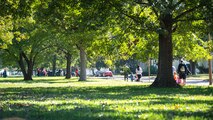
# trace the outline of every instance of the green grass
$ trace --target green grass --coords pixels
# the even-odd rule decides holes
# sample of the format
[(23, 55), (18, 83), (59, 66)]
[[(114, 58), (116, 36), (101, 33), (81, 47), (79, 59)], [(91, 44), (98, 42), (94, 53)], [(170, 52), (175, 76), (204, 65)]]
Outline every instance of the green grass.
[(209, 80), (209, 74), (199, 74), (195, 75), (189, 75), (187, 79), (191, 79), (196, 80), (196, 79)]
[(148, 88), (148, 84), (133, 82), (126, 82), (122, 80), (107, 80), (89, 79), (85, 82), (78, 82), (76, 77), (69, 80), (67, 80), (61, 77), (44, 77), (40, 78), (36, 77), (33, 81), (24, 82), (21, 78), (0, 78), (0, 119), (11, 118), (20, 118), (30, 120), (72, 120), (133, 120), (143, 119), (154, 120), (160, 120), (164, 119), (171, 120), (209, 120), (213, 118), (213, 87), (203, 86), (186, 86), (183, 88)]

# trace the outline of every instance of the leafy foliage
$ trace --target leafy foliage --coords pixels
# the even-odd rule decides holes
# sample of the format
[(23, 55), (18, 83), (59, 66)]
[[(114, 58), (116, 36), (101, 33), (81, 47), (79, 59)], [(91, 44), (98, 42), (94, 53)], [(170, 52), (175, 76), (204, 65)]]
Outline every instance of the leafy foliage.
[(0, 49), (4, 49), (7, 48), (7, 45), (12, 43), (12, 40), (14, 36), (12, 32), (13, 26), (13, 24), (11, 16), (1, 17), (0, 15)]

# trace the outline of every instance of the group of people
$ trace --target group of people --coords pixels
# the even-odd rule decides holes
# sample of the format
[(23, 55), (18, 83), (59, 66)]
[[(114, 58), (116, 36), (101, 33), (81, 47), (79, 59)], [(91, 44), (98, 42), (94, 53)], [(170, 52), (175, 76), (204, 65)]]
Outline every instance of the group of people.
[(130, 77), (131, 81), (135, 80), (135, 81), (139, 82), (142, 76), (142, 72), (143, 72), (142, 68), (138, 65), (136, 68), (135, 73), (136, 71), (136, 76), (134, 76), (132, 72), (130, 70), (128, 66), (126, 66), (123, 68), (124, 72), (124, 80), (127, 80), (128, 82), (128, 76), (129, 78), (128, 74), (130, 73)]
[(44, 68), (37, 68), (37, 76), (48, 76), (47, 73), (46, 69)]
[[(173, 65), (173, 72), (174, 80), (175, 80), (177, 84), (182, 85), (182, 86), (185, 85), (186, 81), (186, 78), (188, 74), (192, 74), (191, 73), (187, 66), (181, 58), (179, 65), (178, 66), (177, 72), (176, 69)], [(136, 73), (135, 77), (133, 74), (130, 70), (129, 68), (128, 70), (128, 66), (124, 67), (124, 80), (127, 80), (128, 82), (128, 73), (130, 73), (130, 77), (131, 81), (135, 80), (135, 81), (139, 82), (142, 76), (142, 72), (143, 72), (142, 68), (138, 65), (136, 68), (135, 73)]]
[(187, 66), (182, 59), (181, 61), (180, 59), (180, 64), (178, 66), (177, 72), (174, 68), (173, 71), (174, 80), (177, 81), (175, 82), (182, 86), (186, 84), (186, 78), (188, 74), (192, 74), (191, 73)]

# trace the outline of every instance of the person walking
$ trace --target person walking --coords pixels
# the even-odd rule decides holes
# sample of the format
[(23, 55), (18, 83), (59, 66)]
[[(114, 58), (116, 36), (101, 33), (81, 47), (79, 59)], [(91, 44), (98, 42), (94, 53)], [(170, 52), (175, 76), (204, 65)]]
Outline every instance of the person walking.
[(136, 81), (140, 81), (140, 80), (142, 76), (142, 72), (143, 72), (141, 67), (138, 65), (136, 69), (136, 74), (137, 78)]
[(128, 77), (129, 73), (131, 73), (130, 69), (126, 64), (123, 68), (124, 76), (124, 80), (127, 81), (128, 81)]
[(183, 61), (184, 60), (181, 60), (179, 65), (178, 66), (178, 71), (177, 71), (179, 75), (179, 79), (183, 79), (183, 83), (185, 86), (186, 80), (186, 76), (190, 73), (191, 73), (186, 65)]

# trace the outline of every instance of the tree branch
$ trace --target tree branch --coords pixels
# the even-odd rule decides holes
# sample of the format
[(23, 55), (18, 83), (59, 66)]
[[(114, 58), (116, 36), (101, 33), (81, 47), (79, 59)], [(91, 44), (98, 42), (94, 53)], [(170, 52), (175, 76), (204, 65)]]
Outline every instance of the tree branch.
[(24, 53), (22, 50), (20, 54), (23, 56), (27, 63), (29, 62), (29, 60), (25, 53)]
[(196, 18), (192, 19), (181, 19), (175, 21), (177, 22), (181, 22), (192, 21), (205, 20), (205, 18)]
[(194, 11), (200, 7), (202, 7), (202, 5), (199, 5), (194, 7), (190, 9), (189, 9), (175, 17), (173, 20), (175, 21), (173, 22), (177, 22), (179, 18), (183, 17), (183, 16), (188, 14), (189, 13)]
[(180, 0), (172, 7), (175, 8), (183, 2), (186, 0)]
[(156, 11), (155, 7), (152, 6), (153, 1), (149, 0), (148, 0), (149, 4), (149, 6), (150, 6), (157, 17), (158, 19), (159, 17), (157, 10)]
[(175, 32), (178, 26), (176, 23), (175, 25), (172, 29), (172, 32)]
[(35, 62), (35, 60), (38, 55), (38, 54), (51, 47), (51, 45), (49, 45), (43, 48), (37, 52), (35, 52), (35, 53), (32, 59), (33, 59), (33, 65)]
[(124, 12), (127, 12), (121, 8), (118, 7), (114, 4), (109, 1), (109, 4), (114, 7), (117, 11), (126, 16), (130, 18), (136, 22), (141, 23), (141, 21), (137, 19), (138, 18), (132, 15), (130, 15)]
[(136, 0), (135, 3), (143, 5), (149, 5), (149, 3), (143, 2), (141, 1), (143, 0)]

